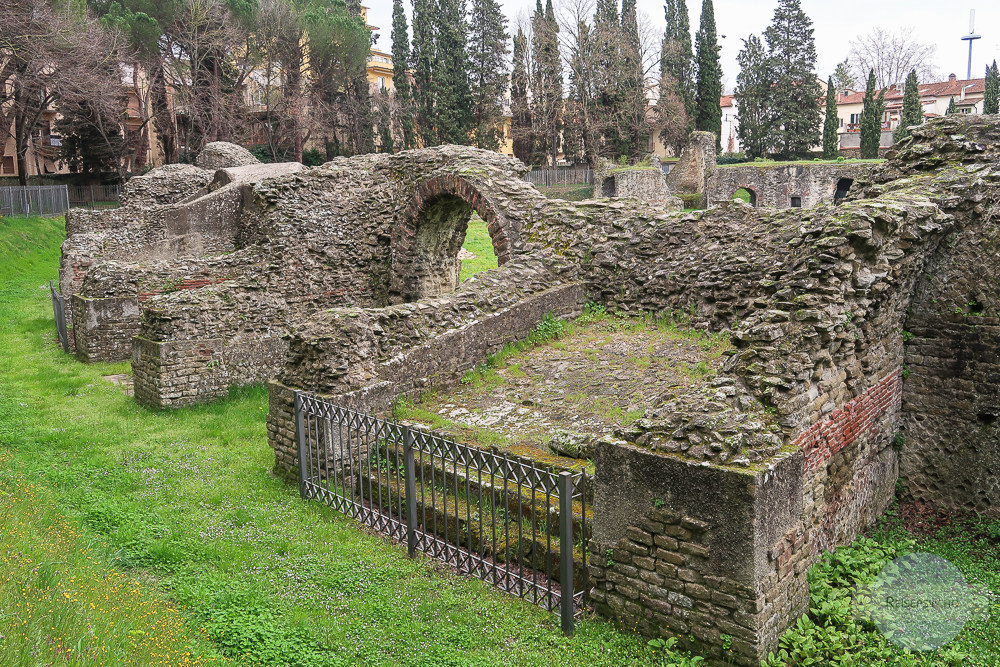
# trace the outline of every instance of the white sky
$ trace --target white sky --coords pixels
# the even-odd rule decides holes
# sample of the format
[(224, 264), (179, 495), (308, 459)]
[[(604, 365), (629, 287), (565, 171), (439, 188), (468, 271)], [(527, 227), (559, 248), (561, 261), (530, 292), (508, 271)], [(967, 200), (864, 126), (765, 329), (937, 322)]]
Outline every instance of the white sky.
[[(936, 46), (935, 69), (944, 78), (952, 72), (965, 79), (968, 59), (968, 43), (959, 39), (969, 31), (969, 9), (976, 9), (975, 29), (983, 37), (973, 43), (972, 70), (974, 79), (983, 76), (985, 64), (995, 59), (1000, 63), (1000, 3), (995, 0), (841, 0), (802, 0), (803, 11), (812, 19), (818, 55), (817, 74), (824, 80), (849, 53), (851, 40), (877, 27), (893, 30), (903, 27), (913, 27), (913, 39)], [(737, 71), (736, 56), (742, 46), (742, 39), (753, 33), (760, 35), (770, 22), (777, 0), (714, 0), (717, 27), (722, 47), (721, 55), (725, 89), (731, 91)], [(369, 9), (369, 23), (380, 27), (377, 48), (390, 51), (392, 0), (364, 0)], [(638, 11), (655, 25), (660, 35), (665, 24), (662, 0), (638, 0)], [(534, 8), (535, 0), (500, 0), (511, 26), (519, 14), (528, 15)], [(697, 30), (702, 0), (687, 0), (692, 30)], [(412, 18), (410, 0), (404, 0), (408, 18)], [(560, 0), (553, 0), (558, 12)]]

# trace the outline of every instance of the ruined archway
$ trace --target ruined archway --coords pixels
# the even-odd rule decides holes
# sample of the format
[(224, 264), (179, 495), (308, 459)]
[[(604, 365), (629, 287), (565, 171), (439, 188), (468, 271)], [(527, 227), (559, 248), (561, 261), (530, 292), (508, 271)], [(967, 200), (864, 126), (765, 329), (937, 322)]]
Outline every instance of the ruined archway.
[(854, 179), (850, 178), (840, 178), (836, 184), (834, 198), (834, 202), (838, 203), (848, 195), (850, 189), (854, 182)]
[(743, 185), (734, 192), (732, 196), (732, 200), (741, 200), (756, 208), (757, 205), (757, 194), (754, 189), (748, 187)]
[(464, 239), (473, 210), (486, 222), (498, 263), (501, 266), (510, 259), (511, 238), (514, 234), (509, 221), (481, 191), (478, 187), (465, 178), (456, 176), (440, 176), (425, 180), (418, 185), (398, 227), (393, 231), (390, 282), (390, 298), (395, 303), (412, 301), (450, 292), (458, 286), (461, 264), (458, 254)]

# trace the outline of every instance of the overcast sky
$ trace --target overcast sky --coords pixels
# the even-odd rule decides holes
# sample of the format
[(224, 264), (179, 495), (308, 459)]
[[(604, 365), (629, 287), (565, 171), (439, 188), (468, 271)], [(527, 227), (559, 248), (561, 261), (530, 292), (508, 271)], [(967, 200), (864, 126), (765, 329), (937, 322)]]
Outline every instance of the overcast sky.
[[(951, 72), (965, 79), (968, 59), (968, 43), (959, 39), (969, 31), (969, 10), (976, 9), (975, 32), (983, 36), (973, 46), (973, 77), (982, 77), (985, 63), (1000, 59), (1000, 2), (979, 0), (822, 0), (802, 0), (803, 9), (813, 22), (818, 56), (817, 72), (824, 80), (849, 53), (850, 40), (877, 27), (891, 30), (912, 26), (916, 40), (936, 46), (935, 69), (944, 79)], [(741, 40), (752, 33), (761, 34), (772, 18), (776, 0), (714, 0), (717, 27), (722, 47), (722, 68), (727, 92), (731, 90), (737, 73), (736, 56), (742, 45)], [(369, 22), (380, 27), (377, 47), (388, 52), (390, 48), (392, 0), (365, 0), (369, 10)], [(659, 35), (665, 25), (662, 0), (637, 0), (639, 12), (655, 25)], [(519, 15), (528, 15), (534, 8), (535, 0), (500, 0), (512, 25)], [(687, 0), (692, 30), (697, 30), (702, 0)], [(408, 18), (412, 18), (410, 0), (404, 0)], [(553, 0), (558, 10), (560, 0)]]

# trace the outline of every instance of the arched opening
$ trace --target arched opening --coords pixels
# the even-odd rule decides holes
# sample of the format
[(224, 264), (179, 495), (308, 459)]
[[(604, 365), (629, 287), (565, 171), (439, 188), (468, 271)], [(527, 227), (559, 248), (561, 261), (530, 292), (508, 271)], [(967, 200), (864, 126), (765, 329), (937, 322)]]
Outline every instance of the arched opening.
[(756, 207), (757, 203), (757, 197), (755, 192), (753, 189), (745, 187), (741, 187), (733, 193), (732, 199), (744, 201), (752, 206)]
[(854, 181), (850, 178), (842, 178), (837, 181), (834, 197), (835, 204), (846, 198)]
[(457, 288), (461, 281), (480, 271), (504, 264), (509, 258), (508, 224), (488, 200), (473, 186), (462, 178), (440, 177), (423, 182), (417, 189), (400, 226), (394, 233), (390, 285), (390, 300), (394, 303), (408, 302), (449, 293)]

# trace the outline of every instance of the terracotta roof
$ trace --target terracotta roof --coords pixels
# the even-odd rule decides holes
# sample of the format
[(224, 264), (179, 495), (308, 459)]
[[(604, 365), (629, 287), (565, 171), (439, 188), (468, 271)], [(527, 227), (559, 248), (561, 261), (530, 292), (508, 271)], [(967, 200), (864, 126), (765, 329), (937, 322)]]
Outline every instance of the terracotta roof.
[[(983, 94), (985, 89), (985, 78), (964, 80), (957, 79), (931, 83), (921, 84), (918, 87), (920, 97), (960, 97), (962, 88), (967, 86), (966, 95)], [(864, 97), (864, 92), (852, 92), (848, 95), (837, 94), (837, 104), (862, 104)], [(903, 97), (903, 89), (899, 87), (891, 87), (886, 90), (885, 98), (886, 102), (901, 101)]]
[(720, 98), (720, 107), (733, 107), (733, 95), (725, 95)]

